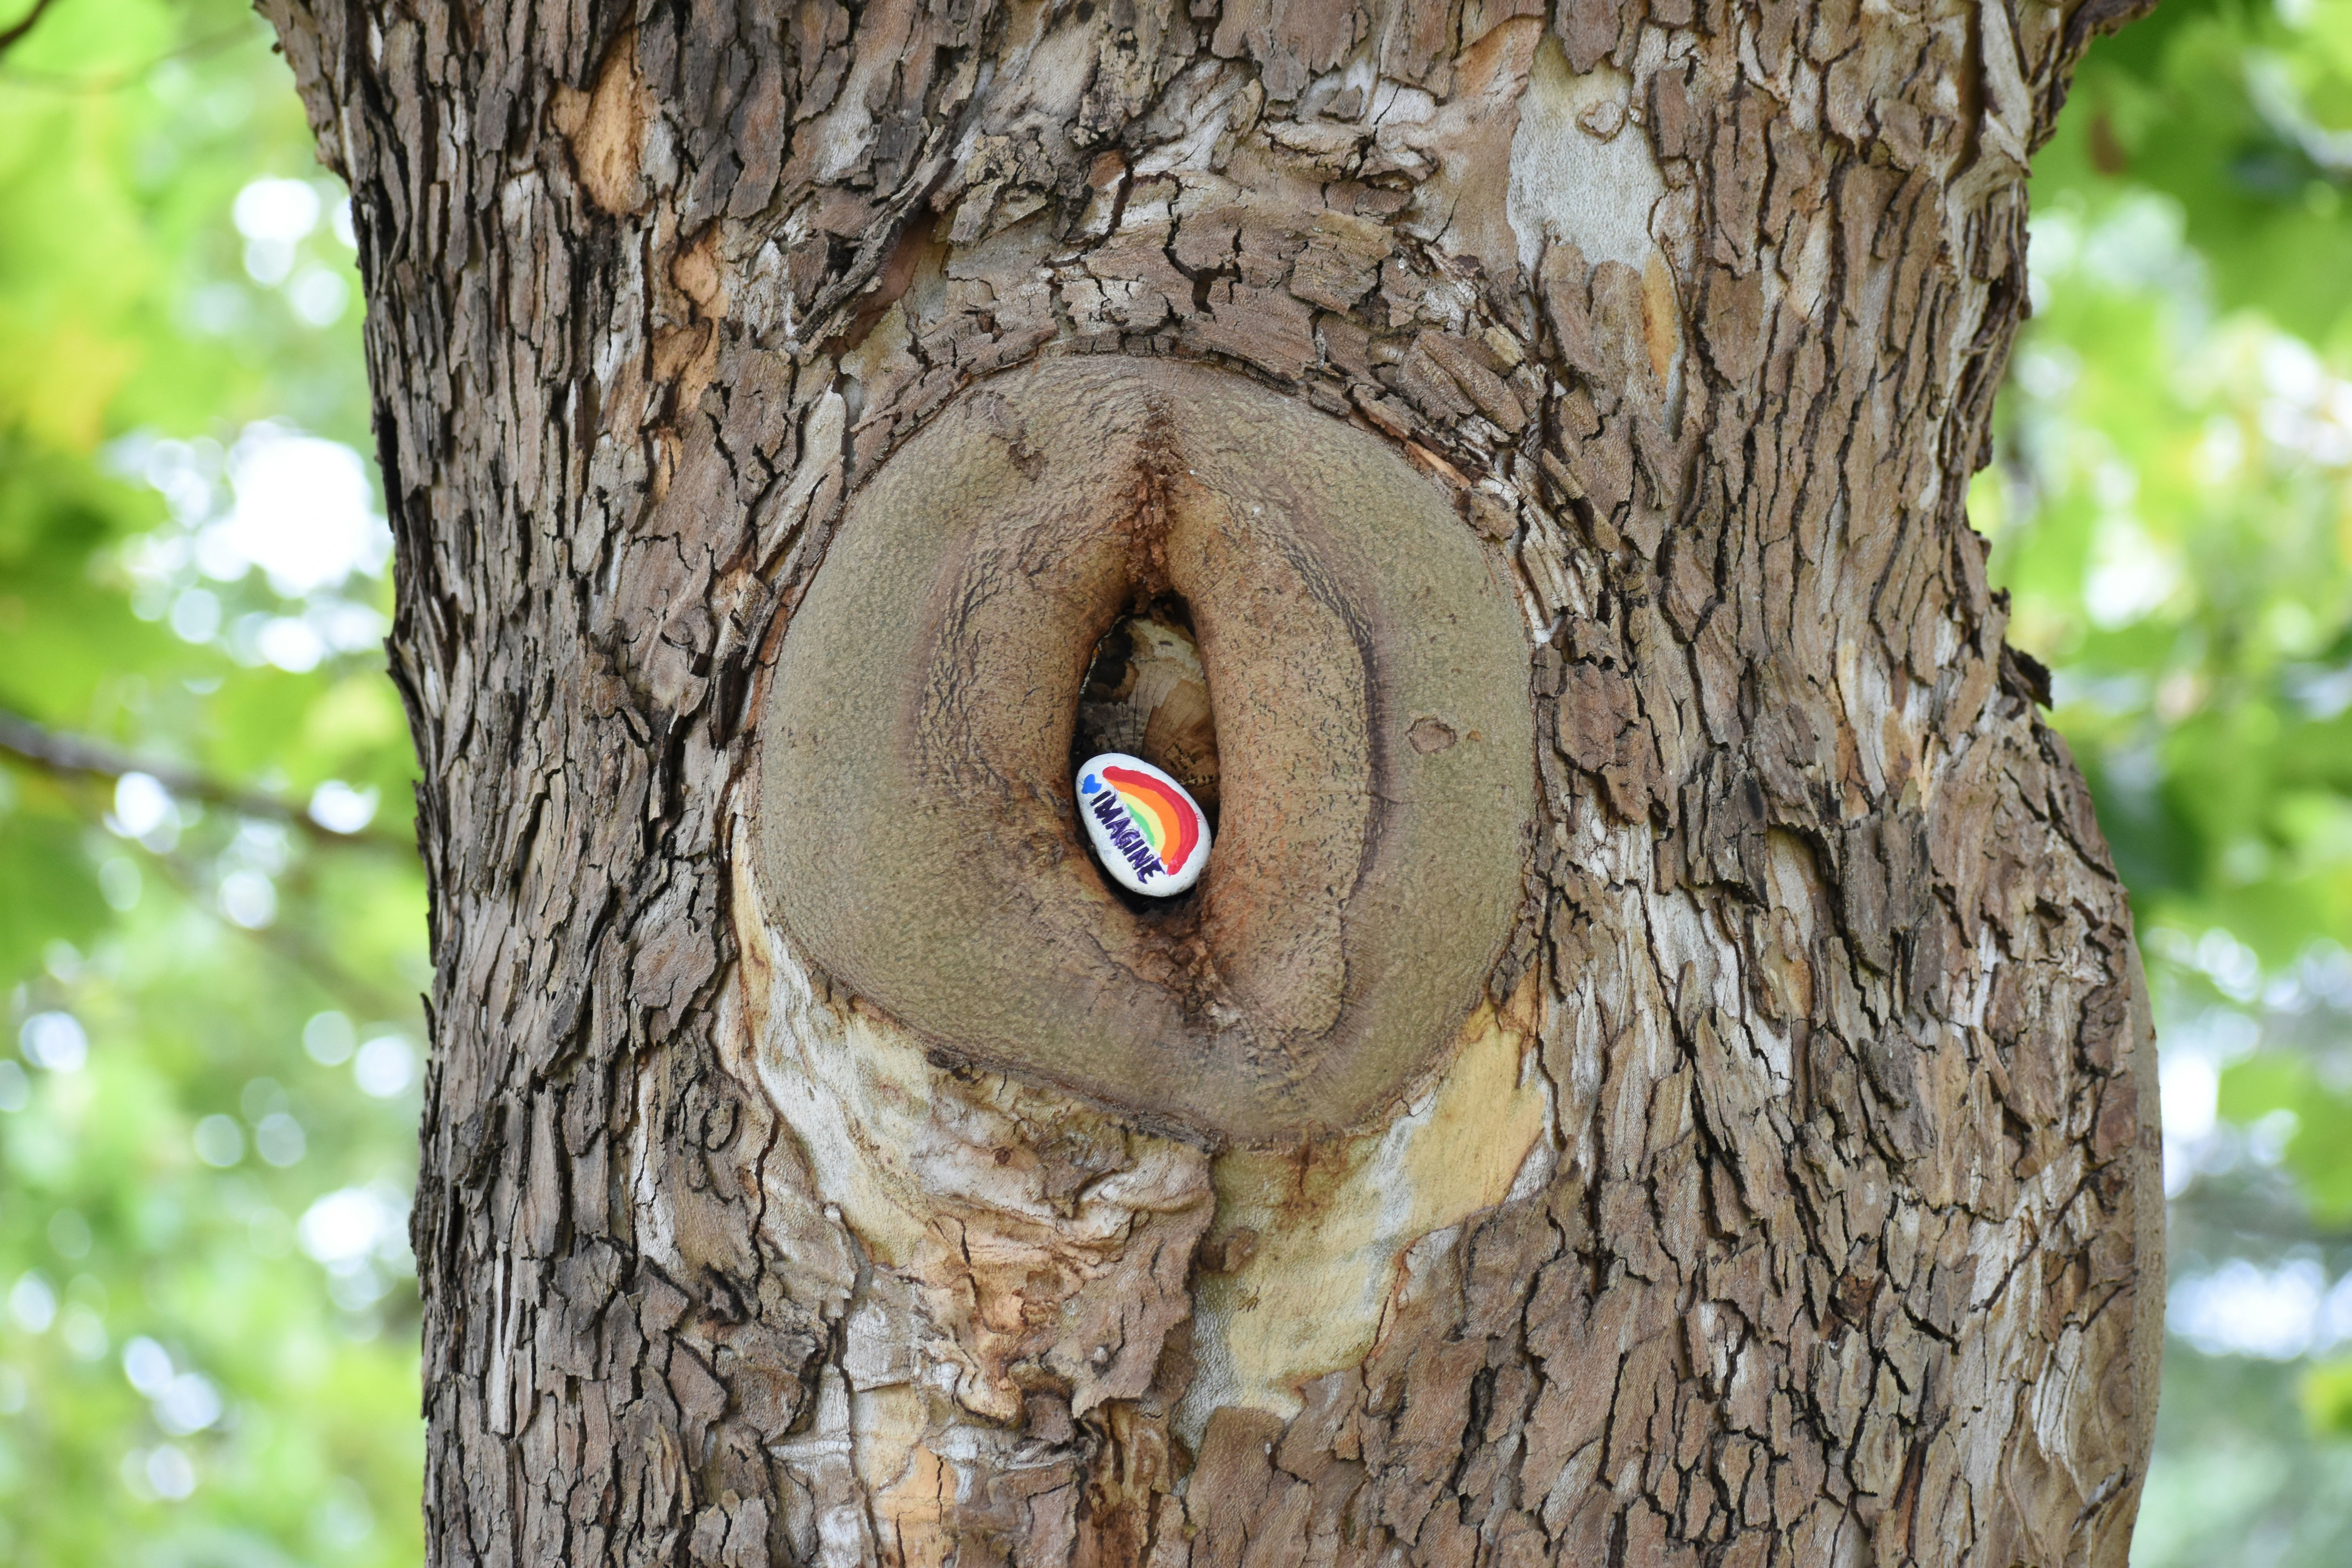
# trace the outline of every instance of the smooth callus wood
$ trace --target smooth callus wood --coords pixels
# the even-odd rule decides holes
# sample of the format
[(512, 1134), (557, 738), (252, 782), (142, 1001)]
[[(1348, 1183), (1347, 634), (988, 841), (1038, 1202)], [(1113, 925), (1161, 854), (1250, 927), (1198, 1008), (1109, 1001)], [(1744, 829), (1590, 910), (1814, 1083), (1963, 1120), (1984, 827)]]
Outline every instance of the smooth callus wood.
[[(1477, 1001), (1520, 907), (1535, 782), (1529, 640), (1501, 569), (1439, 488), (1381, 439), (1233, 374), (1162, 361), (1053, 361), (975, 387), (903, 447), (857, 495), (784, 639), (763, 723), (760, 839), (772, 919), (816, 964), (945, 1054), (1055, 1082), (1144, 1120), (1214, 1141), (1265, 1142), (1352, 1125), (1378, 1111), (1433, 1058)], [(1069, 750), (1096, 646), (1130, 605), (1170, 595), (1190, 606), (1214, 714), (1221, 803), (1215, 852), (1196, 891), (1148, 909), (1121, 899), (1090, 859), (1074, 797)]]

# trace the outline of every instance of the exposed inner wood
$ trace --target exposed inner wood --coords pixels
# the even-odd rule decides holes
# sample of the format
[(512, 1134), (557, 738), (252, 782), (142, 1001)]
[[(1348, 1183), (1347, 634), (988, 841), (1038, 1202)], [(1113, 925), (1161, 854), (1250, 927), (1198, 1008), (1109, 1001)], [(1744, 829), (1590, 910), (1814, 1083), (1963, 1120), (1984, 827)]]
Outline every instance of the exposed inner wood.
[[(1146, 1438), (1181, 1457), (1225, 1405), (1296, 1414), (1303, 1386), (1362, 1362), (1393, 1311), (1415, 1247), (1428, 1248), (1479, 1210), (1541, 1188), (1556, 1157), (1529, 983), (1504, 1010), (1483, 1005), (1465, 1024), (1443, 1075), (1389, 1124), (1370, 1132), (1282, 1149), (1237, 1149), (1211, 1159), (1184, 1141), (1155, 1139), (1033, 1085), (938, 1066), (919, 1041), (866, 1009), (821, 998), (783, 938), (761, 920), (758, 867), (738, 855), (739, 928), (756, 936), (740, 973), (742, 1036), (757, 1042), (756, 1074), (804, 1158), (805, 1183), (779, 1226), (804, 1257), (838, 1258), (835, 1289), (858, 1339), (845, 1363), (847, 1436), (881, 1510), (910, 1534), (952, 1525), (932, 1514), (943, 1457), (971, 1447), (1001, 1447), (1053, 1409), (1063, 1422), (1117, 1419), (1130, 1443)], [(1192, 1265), (1213, 1219), (1202, 1269)]]
[(1140, 757), (1178, 779), (1214, 825), (1220, 807), (1219, 764), (1209, 684), (1188, 614), (1178, 601), (1148, 605), (1121, 617), (1097, 645), (1080, 696), (1074, 760), (1113, 750)]
[(745, 857), (737, 861), (740, 929), (754, 935), (739, 995), (757, 1074), (805, 1161), (801, 1217), (819, 1257), (842, 1260), (829, 1287), (857, 1321), (861, 1345), (843, 1369), (856, 1393), (894, 1392), (852, 1405), (852, 1419), (888, 1422), (899, 1451), (860, 1451), (857, 1463), (875, 1475), (900, 1475), (909, 1445), (924, 1441), (937, 1457), (978, 1429), (992, 1445), (1010, 1438), (1041, 1378), (1075, 1419), (1109, 1400), (1137, 1401), (1151, 1392), (1168, 1337), (1192, 1316), (1186, 1288), (1193, 1249), (1213, 1215), (1209, 1159), (1192, 1143), (1146, 1135), (1060, 1095), (994, 1075), (962, 1073), (933, 1065), (923, 1044), (883, 1017), (824, 998), (785, 942), (758, 916), (759, 868)]

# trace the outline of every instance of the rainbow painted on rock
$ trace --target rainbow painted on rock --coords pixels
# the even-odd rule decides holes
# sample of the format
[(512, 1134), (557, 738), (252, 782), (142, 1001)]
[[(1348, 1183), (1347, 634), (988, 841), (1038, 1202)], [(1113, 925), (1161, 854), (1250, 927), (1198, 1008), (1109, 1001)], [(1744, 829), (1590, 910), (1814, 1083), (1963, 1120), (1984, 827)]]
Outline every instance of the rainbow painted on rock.
[(1089, 759), (1077, 772), (1076, 787), (1079, 811), (1099, 858), (1115, 879), (1131, 890), (1162, 898), (1181, 892), (1197, 882), (1211, 848), (1211, 832), (1204, 816), (1189, 793), (1163, 770), (1125, 753), (1105, 753)]

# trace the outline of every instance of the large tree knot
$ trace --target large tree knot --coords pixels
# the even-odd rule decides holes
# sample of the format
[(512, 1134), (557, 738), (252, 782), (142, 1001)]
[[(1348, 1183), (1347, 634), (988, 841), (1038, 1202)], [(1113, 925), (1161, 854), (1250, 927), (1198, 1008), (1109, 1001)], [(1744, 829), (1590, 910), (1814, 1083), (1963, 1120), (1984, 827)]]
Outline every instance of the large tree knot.
[[(1535, 784), (1529, 647), (1503, 571), (1431, 482), (1379, 439), (1234, 375), (1161, 361), (1055, 361), (996, 378), (949, 405), (859, 492), (783, 640), (761, 737), (761, 850), (772, 918), (809, 959), (944, 1055), (1043, 1079), (1195, 1138), (1257, 1143), (1349, 1127), (1380, 1111), (1436, 1056), (1476, 1003), (1519, 911)], [(1070, 766), (1090, 667), (1104, 638), (1140, 611), (1189, 617), (1213, 718), (1217, 847), (1196, 889), (1150, 907), (1118, 891), (1086, 851)]]

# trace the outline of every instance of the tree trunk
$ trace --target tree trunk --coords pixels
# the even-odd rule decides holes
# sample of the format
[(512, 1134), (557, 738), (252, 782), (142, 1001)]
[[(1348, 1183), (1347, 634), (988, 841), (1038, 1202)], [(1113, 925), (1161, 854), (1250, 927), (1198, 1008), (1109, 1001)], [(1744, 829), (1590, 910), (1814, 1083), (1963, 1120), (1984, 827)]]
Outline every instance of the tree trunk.
[[(264, 0), (356, 213), (400, 603), (391, 652), (420, 749), (420, 844), (433, 882), (434, 1053), (414, 1236), (425, 1299), (426, 1531), (436, 1563), (2124, 1563), (2153, 1419), (2162, 1250), (2152, 1046), (2125, 896), (1962, 510), (2024, 298), (2025, 172), (2082, 47), (2134, 5), (1310, 2), (489, 5)], [(1144, 908), (1095, 870), (1072, 805), (1071, 736), (1150, 726), (1195, 668), (1183, 747), (1223, 813), (1199, 893)]]

